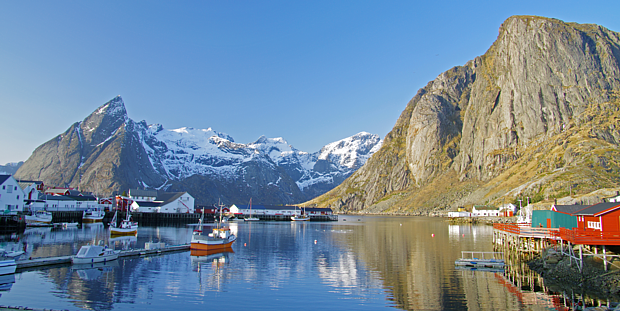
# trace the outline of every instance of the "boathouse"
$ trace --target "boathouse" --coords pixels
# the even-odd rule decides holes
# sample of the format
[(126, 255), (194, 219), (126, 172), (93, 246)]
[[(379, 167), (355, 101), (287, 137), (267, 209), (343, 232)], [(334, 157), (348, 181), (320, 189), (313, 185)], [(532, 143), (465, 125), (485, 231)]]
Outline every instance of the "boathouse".
[(578, 229), (585, 231), (617, 232), (620, 232), (620, 202), (606, 202), (593, 205), (577, 211), (573, 215), (577, 216)]

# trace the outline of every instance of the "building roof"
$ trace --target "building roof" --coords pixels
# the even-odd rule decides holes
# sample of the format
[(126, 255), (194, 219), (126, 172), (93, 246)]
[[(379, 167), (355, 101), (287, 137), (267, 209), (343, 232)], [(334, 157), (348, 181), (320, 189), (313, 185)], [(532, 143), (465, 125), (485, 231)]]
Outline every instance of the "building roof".
[(620, 202), (602, 202), (604, 203), (600, 203), (593, 205), (589, 206), (585, 208), (572, 213), (572, 215), (587, 216), (598, 216), (606, 213), (617, 208), (620, 208)]
[(132, 197), (158, 197), (158, 191), (156, 190), (151, 190), (133, 189), (129, 189), (129, 196)]
[(70, 195), (65, 196), (68, 197), (74, 200), (79, 201), (97, 201), (97, 198), (91, 195), (82, 195), (78, 196)]
[(163, 202), (150, 201), (133, 201), (140, 207), (157, 207), (163, 204), (161, 203)]
[(160, 192), (157, 197), (154, 201), (133, 201), (136, 203), (141, 207), (153, 207), (162, 206), (170, 203), (176, 200), (183, 195), (187, 193), (188, 192)]
[(51, 188), (46, 190), (45, 189), (45, 193), (59, 195), (65, 195), (63, 194), (67, 193), (67, 195), (75, 196), (79, 196), (83, 194), (80, 191), (72, 189), (64, 188)]
[(32, 184), (41, 185), (44, 183), (40, 181), (22, 180), (17, 180), (19, 186), (24, 190), (28, 187), (32, 185)]
[(187, 192), (162, 192), (158, 194), (156, 199), (154, 200), (156, 201), (163, 202), (160, 204), (164, 205), (173, 202)]
[(552, 210), (562, 213), (571, 214), (571, 215), (575, 212), (584, 209), (590, 205), (552, 205)]
[(41, 198), (40, 199), (47, 201), (47, 200), (66, 201), (74, 201), (76, 200), (68, 196), (56, 195), (50, 195), (46, 194)]
[(10, 175), (0, 175), (0, 184), (2, 184), (8, 179), (12, 176)]

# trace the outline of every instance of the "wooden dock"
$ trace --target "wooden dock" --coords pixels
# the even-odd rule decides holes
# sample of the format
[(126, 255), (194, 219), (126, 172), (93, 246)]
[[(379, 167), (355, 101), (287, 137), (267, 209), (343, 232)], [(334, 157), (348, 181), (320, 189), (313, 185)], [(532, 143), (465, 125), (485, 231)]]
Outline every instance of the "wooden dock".
[(455, 266), (461, 266), (479, 268), (503, 268), (505, 264), (503, 257), (504, 256), (503, 252), (490, 252), (468, 251), (462, 251), (461, 257), (455, 261)]
[[(71, 264), (71, 258), (74, 256), (68, 256), (50, 257), (21, 260), (16, 260), (17, 269), (27, 269), (47, 266), (58, 265)], [(120, 252), (119, 258), (135, 256), (141, 256), (156, 255), (173, 252), (186, 251), (190, 249), (190, 244), (167, 246), (161, 248), (144, 249), (126, 250)]]

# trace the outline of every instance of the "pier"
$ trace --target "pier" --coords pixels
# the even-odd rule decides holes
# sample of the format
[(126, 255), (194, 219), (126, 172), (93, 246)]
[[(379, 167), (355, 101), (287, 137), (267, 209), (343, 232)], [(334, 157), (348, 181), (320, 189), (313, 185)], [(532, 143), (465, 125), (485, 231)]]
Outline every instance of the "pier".
[[(68, 256), (50, 257), (21, 260), (16, 260), (17, 269), (28, 269), (46, 266), (69, 264), (72, 263), (71, 259), (73, 255)], [(190, 249), (190, 244), (179, 245), (167, 246), (159, 248), (150, 248), (130, 250), (124, 250), (119, 253), (119, 258), (135, 256), (139, 256), (158, 255), (164, 253), (176, 252), (181, 251), (186, 251)]]
[[(255, 214), (251, 217), (257, 218), (262, 221), (292, 221), (291, 219), (292, 215), (257, 215)], [(335, 215), (311, 215), (308, 217), (310, 217), (309, 221), (337, 221), (339, 216)], [(242, 216), (238, 219), (242, 220), (246, 216)]]
[(583, 262), (586, 257), (592, 257), (602, 260), (605, 271), (612, 265), (620, 269), (620, 256), (609, 252), (609, 246), (616, 246), (620, 245), (620, 232), (594, 232), (582, 230), (575, 228), (571, 229), (561, 228), (533, 228), (526, 226), (515, 224), (504, 224), (494, 223), (493, 242), (496, 248), (503, 248), (530, 258), (531, 259), (537, 254), (550, 246), (558, 246), (561, 254), (570, 257), (578, 266), (581, 270), (583, 267)]

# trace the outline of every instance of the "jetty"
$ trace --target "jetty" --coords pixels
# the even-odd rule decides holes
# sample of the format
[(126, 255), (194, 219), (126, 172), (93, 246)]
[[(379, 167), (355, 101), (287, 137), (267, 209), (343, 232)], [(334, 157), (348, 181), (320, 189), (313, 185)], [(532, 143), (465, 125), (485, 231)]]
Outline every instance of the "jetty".
[[(169, 246), (161, 245), (164, 243), (150, 243), (143, 249), (122, 250), (119, 255), (119, 258), (125, 257), (140, 256), (159, 255), (165, 253), (184, 251), (188, 251), (190, 248), (190, 244), (174, 245)], [(46, 266), (69, 264), (71, 264), (73, 255), (68, 256), (49, 257), (39, 258), (35, 258), (16, 261), (17, 269), (25, 269), (36, 268)]]

